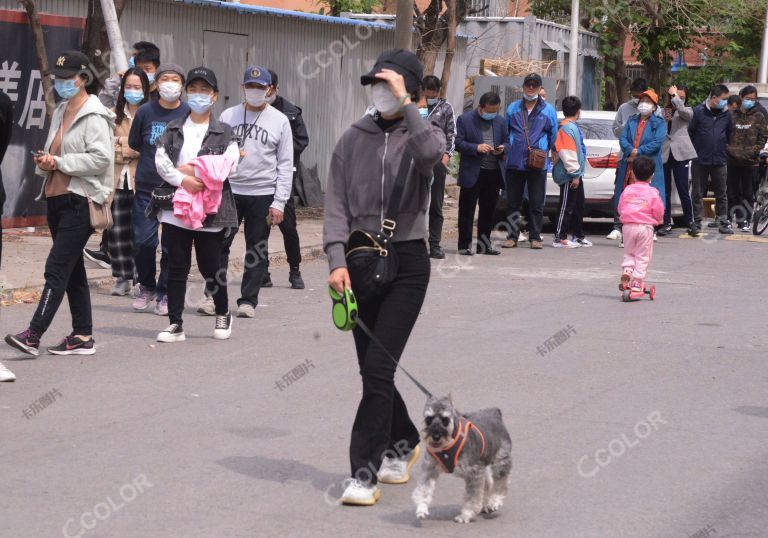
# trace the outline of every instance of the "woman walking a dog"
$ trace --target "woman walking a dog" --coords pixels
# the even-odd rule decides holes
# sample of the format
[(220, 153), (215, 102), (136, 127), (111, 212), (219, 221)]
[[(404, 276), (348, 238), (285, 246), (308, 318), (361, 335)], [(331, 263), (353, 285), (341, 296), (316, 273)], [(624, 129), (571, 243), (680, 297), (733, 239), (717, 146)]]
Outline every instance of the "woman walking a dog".
[[(363, 86), (370, 86), (375, 110), (352, 125), (340, 138), (332, 155), (325, 198), (324, 249), (328, 256), (330, 269), (329, 285), (340, 294), (351, 288), (357, 295), (360, 319), (388, 349), (389, 353), (399, 360), (421, 309), (429, 282), (430, 264), (426, 243), (426, 221), (429, 204), (429, 184), (433, 168), (439, 161), (445, 149), (444, 135), (437, 127), (421, 119), (417, 105), (423, 72), (422, 65), (413, 53), (402, 50), (382, 52), (371, 72), (361, 77)], [(374, 345), (358, 326), (353, 334), (364, 389), (352, 430), (350, 445), (351, 478), (346, 481), (341, 503), (355, 505), (374, 505), (381, 495), (376, 483), (402, 484), (408, 482), (410, 466), (418, 459), (419, 432), (409, 417), (405, 403), (394, 384), (395, 364), (378, 345)], [(348, 237), (352, 231), (387, 229), (382, 223), (394, 209), (396, 225), (387, 244), (398, 262), (387, 285), (373, 294), (359, 270), (347, 265)], [(401, 204), (395, 209), (388, 206), (396, 184), (402, 184)], [(408, 174), (398, 172), (404, 159), (406, 168)]]

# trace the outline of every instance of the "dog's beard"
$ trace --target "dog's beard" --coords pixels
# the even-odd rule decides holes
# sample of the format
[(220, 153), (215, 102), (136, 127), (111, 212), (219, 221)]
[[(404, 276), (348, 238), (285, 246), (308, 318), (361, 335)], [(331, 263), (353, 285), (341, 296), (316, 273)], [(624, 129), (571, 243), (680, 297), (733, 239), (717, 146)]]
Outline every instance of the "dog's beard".
[[(440, 451), (448, 447), (451, 443), (453, 439), (453, 434), (455, 422), (454, 417), (451, 417), (447, 425), (443, 425), (427, 424), (425, 416), (425, 426), (422, 432), (422, 440), (432, 451)], [(433, 420), (440, 420), (440, 417), (434, 417)], [(436, 439), (434, 434), (438, 434)]]

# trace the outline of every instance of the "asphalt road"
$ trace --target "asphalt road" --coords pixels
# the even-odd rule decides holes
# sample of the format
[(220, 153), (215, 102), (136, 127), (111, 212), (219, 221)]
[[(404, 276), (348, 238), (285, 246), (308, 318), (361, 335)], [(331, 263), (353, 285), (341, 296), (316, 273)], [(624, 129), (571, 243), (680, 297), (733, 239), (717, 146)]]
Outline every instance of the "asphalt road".
[[(212, 341), (213, 320), (187, 313), (185, 344), (155, 344), (154, 337), (168, 322), (151, 314), (132, 314), (128, 299), (93, 295), (98, 353), (91, 357), (52, 357), (20, 361), (11, 349), (0, 350), (0, 359), (18, 375), (18, 382), (0, 384), (0, 536), (13, 538), (71, 536), (144, 538), (151, 537), (359, 536), (688, 537), (706, 529), (710, 536), (768, 537), (768, 375), (766, 371), (766, 245), (747, 236), (659, 239), (650, 278), (659, 287), (656, 300), (624, 304), (616, 288), (622, 252), (595, 227), (595, 248), (571, 250), (510, 250), (497, 257), (450, 258), (435, 265), (425, 307), (402, 360), (436, 395), (450, 392), (460, 410), (499, 406), (513, 438), (514, 466), (509, 497), (500, 512), (463, 527), (451, 521), (461, 503), (463, 483), (454, 476), (440, 477), (430, 518), (417, 524), (410, 495), (414, 485), (384, 486), (381, 502), (371, 509), (334, 506), (348, 469), (348, 436), (361, 390), (351, 337), (332, 328), (322, 260), (304, 266), (307, 291), (287, 290), (287, 269), (275, 268), (273, 278), (280, 286), (264, 291), (256, 320), (236, 319), (231, 341)], [(34, 309), (30, 304), (0, 308), (2, 333), (22, 330)], [(425, 399), (400, 373), (397, 381), (416, 419)], [(64, 307), (43, 344), (51, 344), (68, 331), (69, 315)], [(277, 381), (303, 363), (307, 374), (280, 390)], [(545, 342), (563, 329), (557, 347)], [(50, 400), (34, 413), (38, 400)]]

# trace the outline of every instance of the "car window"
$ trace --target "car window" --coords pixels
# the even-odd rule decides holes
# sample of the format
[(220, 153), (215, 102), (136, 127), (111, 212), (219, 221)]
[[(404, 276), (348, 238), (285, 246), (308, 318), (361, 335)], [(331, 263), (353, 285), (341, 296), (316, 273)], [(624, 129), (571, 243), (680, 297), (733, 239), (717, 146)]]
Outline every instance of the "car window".
[(763, 107), (768, 108), (768, 98), (759, 97), (758, 100), (758, 101)]
[(614, 134), (612, 128), (612, 120), (580, 119), (577, 123), (582, 132), (585, 139), (600, 140), (616, 140), (617, 138)]

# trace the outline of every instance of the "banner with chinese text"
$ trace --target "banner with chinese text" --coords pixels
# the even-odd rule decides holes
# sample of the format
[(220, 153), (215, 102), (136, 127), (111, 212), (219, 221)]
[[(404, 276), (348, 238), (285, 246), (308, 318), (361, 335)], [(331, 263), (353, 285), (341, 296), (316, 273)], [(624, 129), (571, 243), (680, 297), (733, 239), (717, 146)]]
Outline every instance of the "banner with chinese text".
[[(14, 124), (11, 142), (2, 164), (2, 178), (7, 197), (3, 213), (3, 228), (45, 225), (45, 202), (35, 202), (43, 180), (35, 174), (30, 152), (44, 148), (49, 121), (47, 117), (39, 67), (37, 63), (33, 37), (25, 12), (0, 10), (0, 89), (9, 96), (14, 106)], [(80, 48), (86, 19), (44, 14), (40, 14), (49, 64), (53, 65), (60, 52)]]

